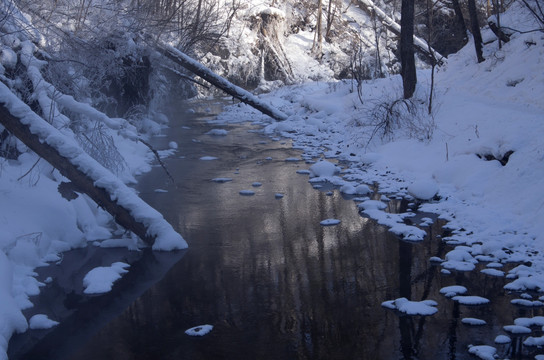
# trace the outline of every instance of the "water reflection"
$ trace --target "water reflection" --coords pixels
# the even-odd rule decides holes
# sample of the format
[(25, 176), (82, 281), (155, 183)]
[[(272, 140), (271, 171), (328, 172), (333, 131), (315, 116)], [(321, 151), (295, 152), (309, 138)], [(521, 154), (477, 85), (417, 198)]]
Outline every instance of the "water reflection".
[[(166, 162), (177, 183), (170, 184), (159, 168), (142, 179), (139, 188), (142, 196), (168, 218), (188, 240), (190, 247), (183, 259), (174, 265), (163, 279), (126, 307), (123, 313), (102, 326), (94, 335), (86, 337), (87, 343), (74, 349), (64, 358), (71, 359), (446, 359), (468, 359), (467, 344), (491, 343), (501, 324), (513, 323), (509, 299), (502, 288), (505, 280), (474, 273), (461, 273), (445, 276), (427, 260), (433, 256), (443, 257), (447, 248), (436, 238), (443, 233), (438, 223), (428, 227), (428, 238), (420, 243), (404, 243), (373, 221), (360, 216), (352, 201), (345, 201), (336, 191), (332, 197), (312, 188), (295, 170), (308, 167), (302, 163), (285, 163), (283, 159), (299, 155), (286, 144), (247, 134), (247, 128), (228, 125), (229, 135), (225, 137), (203, 135), (211, 127), (198, 120), (173, 126), (171, 137), (157, 140), (164, 145), (170, 140), (178, 140), (180, 151)], [(380, 306), (382, 302), (401, 297), (413, 300), (433, 299), (439, 302), (438, 313), (430, 317), (401, 316)], [(465, 307), (446, 298), (438, 292), (442, 287), (455, 284), (466, 286), (470, 292), (494, 298), (491, 306)], [(183, 331), (201, 324), (214, 324), (214, 331), (203, 337), (189, 337)], [(477, 328), (463, 325), (459, 319), (473, 317), (485, 319), (489, 325)], [(323, 227), (318, 223), (325, 218), (337, 218), (343, 220), (339, 226)], [(407, 203), (391, 201), (391, 207), (404, 212)], [(218, 177), (232, 177), (232, 182), (214, 183), (209, 180)], [(247, 197), (238, 194), (242, 189), (253, 189), (257, 194)], [(205, 162), (197, 160), (204, 155), (216, 156), (220, 160)], [(73, 332), (83, 331), (85, 324), (71, 324)], [(90, 315), (100, 313), (101, 308), (87, 308)], [(262, 187), (251, 188), (254, 181), (262, 182)], [(167, 189), (168, 193), (155, 193), (156, 188)], [(276, 200), (274, 194), (279, 192), (286, 196)]]

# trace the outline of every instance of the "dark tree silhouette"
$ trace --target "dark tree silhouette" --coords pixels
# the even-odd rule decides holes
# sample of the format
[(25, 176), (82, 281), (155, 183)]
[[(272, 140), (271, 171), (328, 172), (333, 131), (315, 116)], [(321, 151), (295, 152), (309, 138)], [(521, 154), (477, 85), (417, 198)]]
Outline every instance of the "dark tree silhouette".
[(414, 30), (414, 0), (402, 0), (401, 13), (401, 24), (400, 47), (401, 69), (401, 74), (403, 82), (404, 98), (408, 99), (412, 97), (415, 91), (417, 80), (415, 64), (413, 40)]
[(479, 63), (485, 61), (482, 51), (483, 51), (483, 42), (481, 34), (478, 20), (477, 11), (475, 0), (468, 0), (468, 7), (470, 18), (472, 34), (473, 34), (474, 41), (477, 58)]

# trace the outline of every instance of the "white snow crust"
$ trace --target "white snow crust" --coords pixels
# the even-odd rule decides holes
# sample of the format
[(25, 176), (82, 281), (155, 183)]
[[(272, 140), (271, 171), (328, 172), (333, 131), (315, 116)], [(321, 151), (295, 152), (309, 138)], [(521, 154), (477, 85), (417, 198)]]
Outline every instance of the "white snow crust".
[(111, 266), (103, 267), (98, 267), (91, 270), (86, 274), (83, 280), (84, 289), (84, 293), (89, 294), (100, 294), (108, 292), (112, 289), (113, 284), (116, 280), (120, 279), (123, 274), (129, 271), (125, 269), (131, 266), (130, 265), (122, 262), (115, 262)]
[(186, 334), (190, 336), (203, 336), (207, 334), (214, 329), (212, 325), (204, 324), (206, 325), (202, 325), (196, 326), (186, 330), (185, 333)]
[(432, 300), (415, 301), (411, 301), (405, 298), (397, 298), (399, 299), (386, 301), (382, 303), (382, 306), (391, 309), (397, 310), (402, 313), (409, 315), (415, 315), (428, 316), (433, 315), (439, 310), (435, 307), (438, 305), (436, 301)]

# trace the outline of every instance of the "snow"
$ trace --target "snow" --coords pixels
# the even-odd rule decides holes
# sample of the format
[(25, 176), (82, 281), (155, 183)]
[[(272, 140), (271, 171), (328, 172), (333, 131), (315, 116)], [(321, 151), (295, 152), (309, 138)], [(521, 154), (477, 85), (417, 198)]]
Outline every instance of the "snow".
[(505, 331), (506, 331), (513, 334), (529, 334), (532, 332), (531, 329), (525, 326), (519, 325), (507, 325), (503, 327)]
[(224, 129), (212, 129), (206, 133), (207, 135), (216, 136), (226, 136), (228, 133), (228, 131)]
[(200, 325), (186, 330), (185, 333), (186, 334), (190, 336), (203, 336), (207, 334), (214, 329), (212, 325), (204, 324), (206, 325)]
[(487, 275), (497, 277), (504, 277), (505, 275), (505, 273), (503, 271), (495, 269), (482, 269), (481, 272)]
[(467, 292), (467, 288), (463, 286), (457, 285), (450, 285), (452, 286), (447, 286), (440, 289), (440, 293), (445, 295), (443, 296), (445, 296), (450, 298), (460, 294), (464, 294)]
[(232, 178), (224, 177), (219, 177), (217, 178), (213, 178), (211, 181), (218, 183), (222, 183), (229, 182), (233, 180)]
[(487, 324), (485, 320), (474, 318), (464, 318), (460, 321), (464, 324), (474, 326), (480, 326), (485, 325)]
[(320, 225), (325, 226), (332, 226), (337, 225), (341, 223), (341, 220), (330, 218), (332, 219), (326, 219), (321, 221), (320, 224)]
[(425, 200), (429, 200), (433, 198), (437, 194), (439, 190), (438, 185), (435, 181), (427, 179), (422, 179), (415, 181), (409, 185), (407, 189), (409, 193), (413, 196), (418, 199)]
[(499, 335), (495, 338), (494, 342), (498, 344), (508, 344), (512, 341), (510, 337), (505, 335)]
[(453, 299), (453, 300), (458, 302), (463, 305), (468, 305), (472, 306), (488, 304), (490, 302), (489, 299), (483, 297), (477, 296), (470, 296), (458, 295), (451, 298)]
[(394, 310), (398, 310), (398, 311), (407, 315), (416, 315), (427, 316), (434, 315), (438, 311), (436, 307), (438, 303), (433, 300), (411, 301), (405, 298), (397, 298), (399, 299), (386, 301), (382, 303), (382, 306)]
[(84, 290), (84, 294), (100, 294), (108, 292), (112, 289), (113, 284), (116, 280), (120, 279), (123, 274), (129, 271), (125, 269), (131, 266), (130, 265), (122, 262), (114, 262), (111, 266), (103, 267), (98, 267), (91, 270), (86, 274), (83, 280)]
[(488, 345), (471, 345), (473, 346), (469, 346), (468, 352), (478, 357), (483, 360), (495, 360), (496, 348), (493, 347)]
[(32, 316), (29, 320), (29, 328), (32, 329), (48, 329), (53, 327), (59, 324), (59, 322), (50, 319), (44, 314), (37, 314)]
[[(328, 80), (282, 88), (261, 97), (250, 96), (261, 103), (274, 104), (283, 122), (273, 122), (254, 113), (245, 106), (232, 107), (220, 117), (225, 120), (238, 121), (250, 118), (262, 119), (264, 132), (272, 137), (288, 138), (310, 158), (318, 161), (309, 168), (314, 182), (327, 181), (348, 193), (357, 194), (371, 193), (369, 185), (375, 185), (379, 194), (410, 196), (418, 198), (418, 210), (433, 213), (447, 221), (452, 234), (443, 240), (456, 247), (445, 256), (441, 272), (472, 271), (479, 261), (492, 261), (482, 272), (493, 277), (504, 274), (493, 267), (509, 262), (530, 263), (510, 270), (505, 277), (507, 291), (544, 291), (544, 194), (542, 188), (544, 153), (542, 143), (544, 101), (543, 40), (539, 32), (512, 35), (512, 40), (499, 51), (495, 43), (484, 46), (486, 61), (479, 64), (474, 60), (473, 42), (451, 57), (436, 75), (436, 108), (433, 118), (432, 137), (426, 138), (399, 128), (388, 137), (371, 136), (371, 105), (400, 97), (401, 81), (398, 75), (363, 83), (364, 104), (360, 103), (347, 81), (334, 82), (318, 62), (308, 62), (303, 46), (310, 47), (313, 34), (302, 31), (285, 41), (285, 51), (293, 62), (293, 68), (307, 70), (306, 78), (317, 77)], [(21, 181), (16, 181), (38, 159), (26, 153), (14, 163), (0, 163), (0, 203), (10, 206), (0, 206), (0, 323), (0, 353), (13, 332), (26, 330), (28, 324), (20, 310), (33, 306), (28, 297), (39, 292), (40, 283), (32, 276), (32, 269), (59, 258), (59, 253), (111, 235), (107, 225), (110, 218), (83, 196), (68, 203), (54, 192), (59, 178), (48, 178), (51, 168), (42, 161), (33, 172)], [(32, 117), (4, 85), (0, 84), (0, 99), (32, 125), (33, 129), (96, 176), (96, 181), (108, 187), (121, 202), (134, 205), (137, 214), (153, 223), (151, 228), (159, 235), (155, 249), (183, 248), (187, 244), (158, 214), (136, 200), (137, 196), (87, 157), (77, 151), (73, 143)], [(417, 226), (405, 225), (410, 214), (388, 214), (387, 204), (374, 198), (357, 204), (364, 214), (391, 228), (393, 232), (410, 240), (422, 240), (426, 233)], [(120, 120), (107, 118), (87, 105), (60, 93), (58, 102), (75, 112), (102, 119), (111, 129), (124, 126)], [(502, 25), (527, 30), (532, 29), (531, 18), (515, 4), (502, 17)], [(443, 294), (463, 304), (476, 305), (490, 301), (476, 296), (464, 296), (466, 289), (445, 287)], [(42, 107), (46, 107), (51, 88), (33, 69), (30, 73)], [(383, 304), (411, 312), (420, 307), (437, 310), (433, 305), (398, 299)], [(422, 100), (428, 92), (429, 70), (419, 70), (416, 97)], [(493, 357), (496, 349), (483, 345), (470, 347), (469, 352), (484, 359)], [(0, 62), (6, 69), (14, 66), (17, 54), (3, 47)], [(501, 157), (508, 151), (514, 151), (505, 167), (497, 161), (486, 161), (477, 155)], [(519, 320), (506, 331), (513, 332), (537, 325)], [(531, 299), (514, 299), (514, 303), (540, 305)], [(258, 10), (283, 15), (269, 7)], [(42, 65), (33, 60), (29, 64), (37, 69)], [(341, 174), (336, 160), (345, 166)], [(51, 114), (59, 115), (54, 103)], [(121, 275), (110, 269), (109, 276)], [(484, 37), (491, 38), (488, 30), (484, 30)], [(20, 46), (30, 50), (30, 42)], [(308, 74), (320, 70), (319, 76)], [(298, 157), (285, 161), (302, 161)], [(56, 116), (59, 123), (67, 120)], [(114, 244), (107, 240), (101, 244)]]

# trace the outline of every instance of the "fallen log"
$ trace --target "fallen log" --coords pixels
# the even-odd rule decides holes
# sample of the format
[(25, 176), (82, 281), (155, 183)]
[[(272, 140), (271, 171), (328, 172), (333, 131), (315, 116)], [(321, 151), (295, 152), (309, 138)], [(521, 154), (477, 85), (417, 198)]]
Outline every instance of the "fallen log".
[(132, 232), (156, 250), (168, 250), (186, 248), (187, 244), (183, 238), (176, 232), (172, 228), (160, 214), (137, 196), (133, 190), (129, 188), (113, 174), (85, 153), (73, 139), (63, 134), (36, 114), (10, 91), (4, 84), (0, 82), (0, 123), (12, 134), (38, 155), (48, 162), (73, 183), (78, 192), (86, 194), (101, 207), (111, 214), (117, 223), (126, 229)]
[[(372, 0), (358, 0), (357, 3), (360, 9), (366, 12), (371, 16), (373, 11), (381, 20), (383, 25), (396, 35), (400, 36), (401, 29), (400, 25), (384, 12), (377, 6), (376, 6)], [(443, 56), (434, 49), (428, 45), (425, 41), (414, 35), (413, 38), (413, 44), (415, 49), (419, 51), (426, 56), (436, 61), (438, 65), (442, 65), (445, 61), (445, 57)]]
[(247, 104), (278, 121), (287, 119), (287, 115), (264, 102), (249, 92), (233, 84), (224, 78), (216, 74), (211, 70), (185, 54), (178, 50), (170, 46), (162, 45), (158, 45), (157, 47), (160, 53), (176, 63), (232, 96)]

